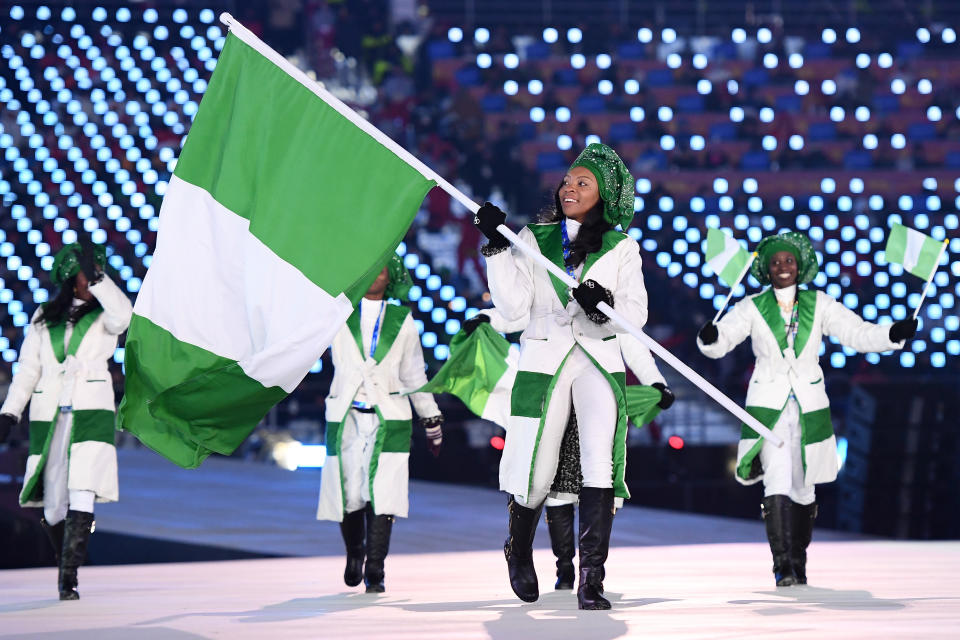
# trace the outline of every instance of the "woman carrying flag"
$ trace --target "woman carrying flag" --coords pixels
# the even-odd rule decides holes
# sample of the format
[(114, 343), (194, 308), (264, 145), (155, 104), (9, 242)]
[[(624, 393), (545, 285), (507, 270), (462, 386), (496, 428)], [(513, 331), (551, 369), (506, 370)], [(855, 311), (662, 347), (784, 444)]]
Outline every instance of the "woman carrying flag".
[(612, 148), (592, 143), (575, 160), (555, 193), (554, 208), (545, 222), (526, 226), (518, 235), (581, 283), (569, 296), (567, 288), (511, 245), (497, 229), (507, 216), (490, 202), (478, 210), (474, 221), (490, 242), (481, 250), (487, 259), (488, 281), (493, 302), (508, 322), (528, 319), (520, 341), (519, 369), (512, 389), (511, 412), (500, 469), (500, 489), (512, 495), (509, 504), (509, 536), (504, 547), (511, 585), (517, 596), (528, 603), (539, 599), (539, 589), (532, 558), (532, 541), (543, 503), (550, 492), (557, 471), (561, 442), (572, 406), (578, 417), (581, 473), (578, 606), (582, 609), (610, 609), (610, 602), (603, 597), (603, 579), (616, 500), (630, 497), (624, 479), (627, 422), (624, 366), (617, 337), (618, 329), (596, 306), (604, 301), (640, 328), (647, 319), (647, 304), (638, 245), (615, 227), (627, 228), (634, 214), (634, 179)]
[(387, 303), (387, 298), (406, 300), (413, 281), (395, 253), (372, 284), (355, 311), (335, 337), (331, 347), (335, 374), (326, 403), (326, 435), (327, 459), (322, 471), (317, 519), (339, 521), (347, 555), (344, 581), (349, 586), (357, 586), (363, 579), (368, 593), (384, 592), (384, 563), (388, 550), (394, 518), (408, 516), (408, 462), (412, 431), (410, 402), (414, 405), (426, 434), (429, 450), (436, 457), (441, 447), (443, 417), (430, 393), (413, 393), (409, 399), (400, 394), (403, 390), (416, 389), (426, 384), (425, 366), (418, 333), (408, 307)]
[(51, 270), (51, 281), (60, 288), (56, 296), (36, 310), (20, 351), (19, 366), (0, 411), (0, 432), (17, 422), (29, 400), (30, 404), (30, 434), (29, 453), (20, 500), (22, 506), (44, 508), (41, 523), (50, 540), (59, 566), (58, 584), (60, 600), (79, 600), (77, 571), (86, 558), (87, 545), (94, 525), (94, 503), (118, 500), (117, 458), (114, 445), (115, 425), (115, 399), (108, 362), (116, 350), (119, 335), (129, 326), (133, 307), (123, 291), (103, 272), (106, 257), (103, 246), (67, 244), (56, 254)]
[(797, 232), (787, 232), (763, 239), (757, 247), (758, 258), (751, 264), (751, 272), (760, 284), (772, 286), (737, 303), (718, 323), (708, 322), (698, 333), (698, 347), (708, 358), (721, 358), (750, 336), (756, 362), (747, 393), (747, 411), (785, 441), (779, 449), (762, 440), (754, 431), (744, 425), (739, 446), (736, 479), (743, 484), (754, 484), (762, 479), (764, 486), (762, 513), (773, 558), (773, 570), (778, 587), (806, 583), (806, 550), (810, 542), (816, 513), (815, 484), (834, 481), (838, 472), (836, 445), (822, 370), (818, 362), (823, 336), (832, 336), (841, 344), (860, 352), (879, 352), (902, 348), (905, 340), (915, 336), (917, 321), (905, 319), (886, 326), (866, 322), (826, 293), (797, 286), (812, 282), (820, 267), (809, 237)]

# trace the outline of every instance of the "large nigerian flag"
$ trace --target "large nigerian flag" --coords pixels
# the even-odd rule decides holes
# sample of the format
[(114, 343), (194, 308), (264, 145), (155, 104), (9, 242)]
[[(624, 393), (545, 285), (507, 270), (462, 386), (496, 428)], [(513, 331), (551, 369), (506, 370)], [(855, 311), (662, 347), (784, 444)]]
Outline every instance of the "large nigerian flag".
[(324, 351), (353, 308), (344, 292), (368, 282), (401, 240), (427, 191), (435, 184), (392, 152), (368, 125), (358, 126), (345, 114), (347, 110), (238, 24), (230, 32), (164, 197), (154, 258), (137, 299), (125, 350), (126, 392), (119, 410), (119, 424), (150, 447), (183, 467), (196, 467), (211, 453), (231, 454), (271, 407), (295, 388)]
[(889, 233), (885, 249), (885, 258), (887, 262), (901, 264), (905, 270), (925, 280), (929, 279), (937, 269), (944, 244), (927, 235), (894, 222)]
[[(482, 323), (468, 336), (465, 331), (458, 332), (452, 339), (450, 345), (450, 357), (437, 374), (425, 385), (415, 391), (435, 393), (449, 393), (455, 395), (477, 416), (491, 421), (506, 429), (510, 414), (512, 389), (518, 366), (518, 354), (510, 348), (510, 343), (487, 323)], [(631, 385), (626, 388), (627, 413), (630, 421), (639, 427), (654, 419), (661, 412), (656, 403), (661, 400), (660, 390), (644, 385)]]
[(706, 243), (705, 258), (710, 267), (727, 286), (734, 287), (739, 283), (740, 278), (752, 255), (746, 250), (734, 239), (719, 229), (709, 228)]

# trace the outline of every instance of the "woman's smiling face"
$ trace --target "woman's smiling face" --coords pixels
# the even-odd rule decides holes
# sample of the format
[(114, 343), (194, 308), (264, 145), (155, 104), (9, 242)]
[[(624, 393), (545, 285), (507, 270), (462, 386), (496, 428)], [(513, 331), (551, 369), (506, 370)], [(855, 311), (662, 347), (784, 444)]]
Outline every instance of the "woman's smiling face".
[(791, 286), (797, 283), (798, 269), (798, 265), (795, 256), (789, 251), (777, 251), (770, 259), (768, 267), (770, 280), (774, 288), (783, 288)]
[(582, 223), (588, 212), (596, 205), (600, 198), (597, 182), (596, 178), (590, 170), (584, 167), (573, 167), (563, 179), (558, 194), (563, 212), (566, 217)]

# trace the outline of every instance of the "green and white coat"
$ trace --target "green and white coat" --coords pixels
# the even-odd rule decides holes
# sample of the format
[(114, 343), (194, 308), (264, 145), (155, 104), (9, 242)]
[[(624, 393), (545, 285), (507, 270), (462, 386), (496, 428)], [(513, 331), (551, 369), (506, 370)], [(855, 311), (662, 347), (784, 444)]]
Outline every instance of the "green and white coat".
[(342, 521), (345, 503), (343, 476), (339, 455), (343, 423), (359, 390), (363, 386), (367, 403), (375, 408), (379, 424), (369, 472), (370, 502), (375, 513), (408, 517), (408, 463), (412, 432), (411, 401), (420, 417), (431, 417), (441, 414), (431, 393), (416, 393), (405, 396), (403, 392), (423, 386), (427, 381), (419, 335), (408, 308), (393, 304), (386, 304), (379, 339), (373, 358), (364, 357), (359, 315), (356, 310), (337, 334), (331, 346), (335, 372), (325, 409), (327, 457), (322, 472), (317, 519)]
[[(533, 470), (541, 453), (538, 449), (555, 383), (567, 357), (578, 345), (597, 366), (611, 386), (618, 405), (618, 417), (611, 456), (613, 460), (613, 487), (617, 498), (629, 498), (625, 479), (627, 419), (625, 396), (625, 368), (616, 334), (623, 331), (611, 321), (600, 325), (590, 321), (576, 302), (569, 299), (566, 286), (514, 247), (487, 258), (488, 283), (494, 304), (507, 323), (530, 316), (520, 339), (519, 368), (511, 394), (511, 413), (500, 468), (500, 489), (526, 501), (532, 490)], [(587, 255), (579, 280), (592, 279), (613, 294), (615, 310), (640, 328), (647, 320), (647, 300), (637, 243), (622, 232), (610, 231), (604, 235), (601, 250)], [(559, 223), (530, 224), (520, 232), (520, 238), (563, 269), (561, 229)], [(553, 412), (565, 425), (567, 412)]]
[(42, 478), (54, 429), (62, 406), (72, 406), (72, 428), (69, 452), (68, 489), (94, 491), (98, 502), (118, 501), (117, 459), (114, 444), (115, 420), (115, 400), (108, 362), (116, 350), (119, 335), (129, 326), (133, 306), (120, 288), (105, 275), (99, 282), (88, 288), (103, 308), (86, 314), (75, 326), (62, 324), (51, 326), (35, 322), (40, 309), (34, 314), (21, 347), (18, 370), (12, 381), (0, 412), (19, 417), (29, 401), (29, 451), (19, 504), (30, 507), (43, 506)]
[[(838, 472), (836, 443), (819, 355), (824, 335), (832, 336), (842, 345), (860, 352), (880, 352), (901, 348), (903, 344), (889, 341), (889, 325), (878, 325), (865, 321), (834, 298), (820, 291), (798, 289), (798, 324), (794, 345), (789, 347), (783, 319), (772, 288), (739, 301), (717, 324), (719, 336), (716, 342), (706, 346), (698, 337), (698, 346), (704, 355), (716, 359), (722, 357), (750, 336), (756, 363), (747, 391), (746, 410), (766, 427), (773, 429), (792, 392), (800, 408), (801, 446), (805, 483), (810, 485), (834, 481)], [(763, 478), (759, 455), (763, 441), (753, 429), (743, 424), (735, 478), (743, 484), (754, 484)]]

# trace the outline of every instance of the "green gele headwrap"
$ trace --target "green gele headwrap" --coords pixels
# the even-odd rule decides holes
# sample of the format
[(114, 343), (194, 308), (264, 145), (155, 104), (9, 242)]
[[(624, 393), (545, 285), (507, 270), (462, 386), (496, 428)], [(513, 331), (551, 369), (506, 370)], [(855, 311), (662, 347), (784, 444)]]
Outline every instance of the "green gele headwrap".
[(751, 265), (751, 274), (764, 286), (770, 283), (769, 272), (769, 263), (773, 255), (781, 251), (788, 251), (794, 255), (798, 267), (797, 284), (805, 284), (811, 282), (819, 271), (819, 265), (816, 253), (808, 236), (798, 232), (790, 231), (774, 236), (770, 236), (761, 240), (756, 249), (758, 256)]
[[(51, 280), (55, 285), (59, 286), (77, 274), (80, 270), (80, 256), (83, 249), (81, 243), (71, 243), (66, 245), (55, 255), (51, 271)], [(102, 268), (106, 262), (106, 248), (102, 245), (91, 245), (93, 249), (95, 262)]]
[(634, 217), (634, 179), (624, 163), (612, 148), (602, 143), (592, 143), (585, 148), (569, 168), (584, 167), (591, 171), (597, 179), (599, 194), (604, 203), (604, 219), (612, 225), (626, 230)]
[(388, 298), (392, 298), (403, 301), (407, 301), (409, 292), (413, 285), (413, 281), (400, 256), (394, 253), (388, 261), (387, 266), (389, 278), (389, 283), (386, 288), (385, 295)]

